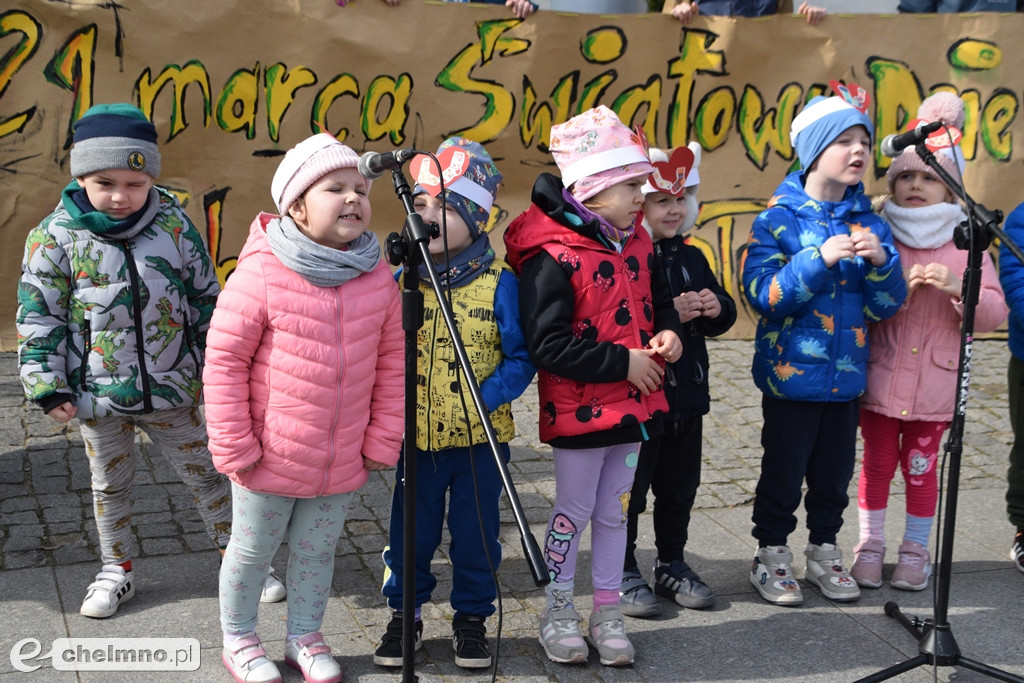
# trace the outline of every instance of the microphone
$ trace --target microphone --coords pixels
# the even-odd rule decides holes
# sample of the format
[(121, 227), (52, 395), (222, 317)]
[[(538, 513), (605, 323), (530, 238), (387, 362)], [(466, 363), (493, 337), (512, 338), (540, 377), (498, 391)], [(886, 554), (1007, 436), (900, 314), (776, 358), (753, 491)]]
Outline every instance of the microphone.
[(369, 151), (361, 156), (358, 163), (358, 171), (363, 177), (371, 180), (378, 178), (388, 170), (398, 170), (407, 161), (417, 154), (418, 150), (406, 148), (387, 153), (380, 153)]
[(940, 121), (927, 123), (922, 122), (913, 129), (905, 133), (888, 135), (882, 141), (880, 147), (882, 154), (889, 157), (898, 157), (905, 148), (916, 145), (924, 141), (930, 135), (945, 125)]

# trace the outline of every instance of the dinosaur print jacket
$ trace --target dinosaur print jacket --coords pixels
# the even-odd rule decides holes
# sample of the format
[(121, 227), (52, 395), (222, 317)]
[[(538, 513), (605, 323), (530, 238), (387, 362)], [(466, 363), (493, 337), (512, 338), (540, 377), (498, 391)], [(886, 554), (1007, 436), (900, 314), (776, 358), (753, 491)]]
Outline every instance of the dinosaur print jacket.
[(206, 332), (220, 288), (206, 244), (172, 193), (153, 187), (144, 210), (102, 235), (89, 230), (85, 212), (70, 199), (77, 183), (71, 183), (60, 206), (28, 234), (18, 291), (17, 321), (20, 373), (26, 396), (47, 411), (69, 400), (77, 408), (78, 419), (145, 413), (200, 403), (203, 352)]
[[(780, 399), (824, 402), (853, 400), (865, 392), (868, 355), (867, 323), (894, 316), (907, 296), (901, 263), (888, 224), (874, 212), (861, 184), (849, 187), (840, 202), (819, 202), (805, 193), (800, 170), (785, 177), (766, 209), (754, 221), (746, 249), (742, 280), (747, 300), (760, 317), (756, 331), (752, 374), (756, 385), (766, 395)], [(889, 260), (879, 268), (861, 258), (844, 259), (826, 268), (819, 249), (830, 236), (868, 229), (876, 234)]]

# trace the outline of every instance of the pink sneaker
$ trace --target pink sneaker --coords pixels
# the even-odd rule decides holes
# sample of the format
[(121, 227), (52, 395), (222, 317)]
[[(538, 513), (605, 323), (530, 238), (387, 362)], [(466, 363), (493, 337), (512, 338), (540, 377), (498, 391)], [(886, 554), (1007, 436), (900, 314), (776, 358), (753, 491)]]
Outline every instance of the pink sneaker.
[(886, 549), (882, 542), (874, 539), (867, 539), (854, 547), (855, 560), (849, 573), (860, 587), (878, 588), (882, 586), (882, 572), (884, 556)]
[(913, 591), (919, 591), (926, 588), (931, 574), (930, 554), (926, 547), (912, 541), (904, 541), (899, 548), (899, 559), (890, 581), (892, 587), (897, 589)]

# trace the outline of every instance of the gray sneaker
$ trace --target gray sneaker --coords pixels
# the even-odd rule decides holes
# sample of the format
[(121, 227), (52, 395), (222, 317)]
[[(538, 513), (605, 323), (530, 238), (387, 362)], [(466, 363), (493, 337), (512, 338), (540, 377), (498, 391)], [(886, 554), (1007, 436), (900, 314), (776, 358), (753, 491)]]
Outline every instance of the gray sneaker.
[(673, 600), (682, 607), (693, 609), (703, 609), (713, 606), (715, 599), (713, 592), (684, 560), (674, 560), (667, 566), (656, 566), (654, 571), (655, 579), (654, 592), (659, 596)]
[(539, 641), (549, 659), (555, 663), (578, 664), (585, 664), (590, 653), (580, 631), (581, 616), (570, 606), (547, 611), (541, 614), (539, 625), (540, 629)]
[(823, 596), (832, 600), (841, 602), (857, 600), (860, 596), (860, 590), (856, 582), (842, 562), (842, 551), (835, 545), (826, 543), (821, 545), (809, 544), (804, 552), (807, 559), (807, 565), (805, 579), (819, 588)]
[(622, 615), (617, 605), (604, 605), (592, 612), (589, 621), (589, 636), (591, 643), (598, 649), (600, 663), (607, 666), (626, 666), (634, 664), (635, 650), (626, 634)]
[(647, 618), (658, 616), (661, 612), (661, 608), (655, 596), (637, 568), (623, 571), (622, 583), (620, 590), (620, 610), (623, 615), (640, 618)]
[(802, 591), (790, 568), (793, 558), (788, 546), (767, 546), (758, 549), (753, 561), (751, 574), (749, 576), (751, 582), (765, 600), (771, 603), (788, 606), (798, 605), (802, 603)]

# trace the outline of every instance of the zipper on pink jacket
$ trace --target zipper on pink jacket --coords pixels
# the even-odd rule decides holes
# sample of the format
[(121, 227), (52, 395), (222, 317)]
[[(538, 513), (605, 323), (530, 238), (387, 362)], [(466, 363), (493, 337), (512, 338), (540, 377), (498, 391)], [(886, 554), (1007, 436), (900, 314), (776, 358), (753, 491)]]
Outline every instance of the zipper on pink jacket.
[(329, 433), (328, 448), (329, 456), (319, 495), (325, 495), (330, 479), (331, 470), (336, 454), (335, 436), (337, 429), (340, 410), (342, 387), (342, 377), (345, 370), (342, 340), (341, 305), (341, 296), (339, 287), (333, 288), (337, 324), (335, 328), (336, 332), (336, 346), (339, 374), (336, 380), (336, 396), (335, 405), (339, 408), (332, 417)]

